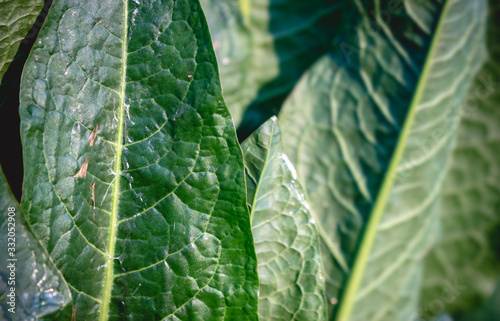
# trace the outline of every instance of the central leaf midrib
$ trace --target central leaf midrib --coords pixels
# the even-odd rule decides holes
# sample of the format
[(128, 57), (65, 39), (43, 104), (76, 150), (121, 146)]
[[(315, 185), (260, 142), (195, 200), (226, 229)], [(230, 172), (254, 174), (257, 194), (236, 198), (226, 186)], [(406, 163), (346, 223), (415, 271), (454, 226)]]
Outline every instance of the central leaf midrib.
[(341, 296), (339, 305), (335, 320), (349, 320), (353, 309), (356, 296), (359, 286), (360, 286), (377, 231), (378, 226), (392, 189), (399, 164), (400, 164), (415, 116), (417, 107), (422, 97), (423, 92), (425, 88), (436, 46), (441, 33), (444, 19), (448, 10), (450, 1), (445, 0), (429, 49), (416, 89), (415, 93), (411, 101), (409, 110), (402, 129), (401, 133), (390, 161), (389, 166), (376, 199), (375, 204), (369, 216), (367, 226), (360, 238), (361, 242), (353, 264), (353, 268), (347, 280), (345, 289)]
[(109, 308), (114, 279), (114, 256), (116, 241), (116, 236), (118, 224), (118, 217), (119, 195), (120, 195), (119, 186), (121, 175), (121, 159), (123, 147), (123, 133), (125, 100), (126, 77), (128, 42), (128, 0), (123, 0), (124, 6), (122, 50), (122, 64), (120, 88), (120, 101), (118, 119), (118, 126), (116, 142), (116, 151), (114, 167), (113, 191), (112, 202), (112, 208), (110, 218), (110, 223), (107, 250), (108, 255), (106, 259), (105, 275), (101, 299), (102, 303), (100, 308), (99, 317), (99, 321), (107, 321), (109, 317)]

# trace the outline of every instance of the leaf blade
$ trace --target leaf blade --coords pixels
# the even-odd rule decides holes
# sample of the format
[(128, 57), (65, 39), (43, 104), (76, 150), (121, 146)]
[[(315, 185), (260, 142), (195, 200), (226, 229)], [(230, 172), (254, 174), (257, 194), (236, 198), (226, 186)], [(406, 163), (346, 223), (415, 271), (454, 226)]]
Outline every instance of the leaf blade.
[(18, 48), (21, 42), (25, 37), (38, 16), (43, 6), (43, 1), (39, 0), (24, 0), (20, 1), (5, 1), (0, 8), (0, 15), (2, 19), (0, 22), (0, 28), (2, 35), (0, 42), (1, 53), (0, 54), (0, 80), (2, 79), (10, 64), (15, 57)]
[(286, 1), (264, 0), (250, 2), (244, 1), (221, 1), (205, 0), (201, 2), (205, 9), (212, 36), (217, 45), (216, 50), (219, 64), (224, 95), (239, 131), (243, 131), (246, 137), (272, 116), (277, 114), (284, 100), (304, 71), (326, 52), (338, 28), (339, 18), (348, 2), (324, 0), (306, 2), (291, 0)]
[[(2, 236), (2, 250), (0, 257), (4, 263), (0, 269), (0, 282), (4, 290), (1, 295), (2, 299), (0, 307), (1, 314), (5, 320), (33, 320), (56, 315), (59, 311), (71, 306), (71, 292), (61, 274), (54, 265), (46, 252), (33, 235), (26, 223), (19, 206), (9, 187), (4, 175), (0, 166), (0, 208), (2, 215), (0, 219), (0, 226), (3, 232)], [(9, 305), (12, 295), (14, 293), (13, 299), (14, 305)], [(12, 245), (15, 251), (8, 250)], [(11, 269), (9, 262), (14, 265)], [(8, 253), (13, 253), (12, 257)], [(12, 287), (16, 290), (11, 291)]]
[(51, 252), (54, 260), (74, 289), (76, 316), (102, 320), (141, 318), (156, 320), (182, 318), (194, 314), (209, 320), (229, 319), (236, 315), (249, 320), (256, 319), (258, 285), (255, 255), (246, 204), (243, 161), (233, 125), (222, 98), (215, 59), (203, 13), (197, 1), (183, 0), (150, 3), (146, 1), (96, 2), (88, 0), (77, 4), (58, 2), (53, 5), (40, 35), (41, 43), (35, 45), (23, 77), (22, 106), (23, 149), (26, 168), (23, 205), (34, 231)]
[(277, 121), (274, 116), (242, 143), (247, 171), (248, 204), (251, 210), (251, 220), (259, 267), (260, 290), (259, 295), (259, 315), (261, 320), (326, 320), (322, 264), (320, 257), (318, 240), (313, 218), (309, 210), (303, 189), (297, 179), (294, 167), (283, 152), (281, 145), (281, 134)]
[[(418, 297), (413, 290), (418, 288), (422, 267), (415, 258), (425, 255), (436, 237), (438, 225), (438, 193), (443, 179), (455, 127), (456, 113), (465, 98), (463, 94), (484, 58), (482, 39), (473, 39), (472, 34), (483, 34), (480, 16), (484, 15), (484, 2), (471, 6), (464, 38), (459, 38), (452, 18), (459, 16), (465, 4), (450, 0), (448, 10), (445, 3), (423, 6), (413, 2), (387, 19), (381, 14), (388, 11), (377, 2), (358, 2), (356, 10), (344, 13), (346, 22), (359, 19), (354, 31), (347, 26), (331, 54), (322, 58), (300, 82), (279, 116), (286, 137), (285, 150), (291, 157), (306, 188), (321, 230), (320, 234), (329, 238), (322, 245), (327, 281), (327, 296), (339, 301), (339, 315), (331, 305), (332, 319), (364, 320), (369, 319), (399, 320), (410, 317), (418, 308)], [(434, 54), (431, 50), (437, 22), (442, 19), (442, 34), (437, 42)], [(419, 144), (429, 141), (433, 143), (431, 150), (421, 153)], [(452, 76), (455, 81), (451, 87), (445, 85), (444, 79)], [(426, 78), (426, 62), (429, 58), (432, 65)], [(452, 71), (455, 64), (465, 67), (460, 72)], [(465, 46), (465, 54), (452, 55)], [(369, 223), (375, 213), (380, 222)], [(414, 116), (408, 113), (412, 104), (416, 110)], [(407, 144), (402, 138), (405, 131), (409, 133)], [(368, 233), (370, 243), (361, 242)], [(375, 13), (373, 20), (368, 18), (369, 13)], [(419, 87), (422, 94), (414, 94)], [(358, 247), (363, 251), (360, 259)], [(354, 47), (352, 38), (359, 45)], [(391, 180), (397, 180), (392, 187)], [(414, 118), (413, 125), (408, 120)]]
[[(500, 90), (498, 83), (500, 76), (500, 53), (497, 41), (500, 31), (495, 21), (500, 11), (500, 3), (492, 0), (489, 5), (487, 39), (489, 57), (476, 78), (467, 96), (467, 103), (460, 117), (458, 130), (451, 161), (450, 170), (444, 182), (442, 196), (442, 232), (439, 242), (426, 259), (425, 266), (425, 277), (422, 292), (422, 306), (429, 307), (433, 299), (439, 298), (445, 285), (444, 281), (460, 283), (460, 288), (453, 292), (452, 300), (446, 300), (446, 310), (457, 319), (466, 314), (488, 299), (493, 292), (499, 276), (500, 258), (497, 253), (498, 240), (495, 236), (500, 229), (500, 220), (498, 214), (500, 208), (499, 195), (495, 187), (498, 180), (499, 169), (496, 161), (498, 148), (497, 130), (500, 119), (498, 104), (500, 100)], [(424, 309), (422, 315), (431, 317), (434, 311)]]

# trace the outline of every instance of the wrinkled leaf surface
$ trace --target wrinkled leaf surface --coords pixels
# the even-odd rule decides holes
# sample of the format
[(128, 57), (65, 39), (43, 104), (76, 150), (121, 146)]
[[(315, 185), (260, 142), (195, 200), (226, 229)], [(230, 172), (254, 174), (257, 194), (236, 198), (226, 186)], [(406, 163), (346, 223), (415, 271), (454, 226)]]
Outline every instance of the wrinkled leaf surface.
[(80, 1), (55, 1), (24, 70), (21, 95), (21, 119), (25, 174), (22, 205), (33, 231), (45, 246), (72, 289), (77, 319), (103, 320), (175, 320), (200, 319), (207, 320), (256, 320), (258, 285), (255, 254), (248, 217), (243, 161), (232, 121), (222, 98), (216, 61), (204, 16), (197, 0), (155, 1), (105, 1), (84, 0)]
[(423, 258), (436, 238), (439, 227), (439, 207), (441, 186), (447, 172), (449, 156), (456, 129), (458, 114), (472, 80), (484, 60), (484, 24), (486, 8), (485, 1), (448, 0), (432, 2), (405, 2), (395, 9), (392, 1), (357, 1), (354, 10), (342, 13), (346, 27), (330, 54), (322, 58), (308, 71), (285, 104), (281, 114), (285, 151), (297, 168), (299, 178), (305, 185), (321, 238), (331, 319), (336, 320), (406, 320), (417, 315)]
[(296, 171), (282, 150), (280, 129), (274, 116), (242, 143), (246, 167), (248, 200), (257, 256), (259, 263), (258, 267), (260, 284), (259, 299), (259, 320), (319, 320), (326, 320), (323, 272), (316, 229), (303, 189), (297, 179)]

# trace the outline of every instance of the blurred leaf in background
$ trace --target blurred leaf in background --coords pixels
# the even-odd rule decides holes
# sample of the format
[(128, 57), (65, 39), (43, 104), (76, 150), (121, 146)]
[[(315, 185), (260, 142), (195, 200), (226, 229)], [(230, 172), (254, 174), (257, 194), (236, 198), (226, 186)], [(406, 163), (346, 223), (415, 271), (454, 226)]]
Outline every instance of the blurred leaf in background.
[[(431, 252), (426, 262), (421, 307), (423, 316), (430, 318), (446, 310), (458, 318), (483, 304), (495, 289), (496, 281), (500, 276), (500, 105), (500, 27), (498, 20), (500, 13), (500, 0), (490, 0), (487, 36), (488, 60), (479, 72), (459, 114), (459, 126), (449, 172), (445, 180), (442, 193), (441, 224), (441, 241)], [(445, 282), (460, 285), (459, 289), (449, 290), (445, 289)], [(434, 300), (445, 297), (442, 305), (433, 304)], [(500, 318), (500, 314), (488, 318), (494, 320)]]
[(277, 115), (283, 102), (305, 70), (330, 48), (332, 39), (338, 30), (342, 11), (349, 1), (321, 0), (302, 1), (298, 0), (238, 0), (201, 0), (208, 21), (218, 60), (224, 97), (238, 130), (241, 141), (273, 115)]

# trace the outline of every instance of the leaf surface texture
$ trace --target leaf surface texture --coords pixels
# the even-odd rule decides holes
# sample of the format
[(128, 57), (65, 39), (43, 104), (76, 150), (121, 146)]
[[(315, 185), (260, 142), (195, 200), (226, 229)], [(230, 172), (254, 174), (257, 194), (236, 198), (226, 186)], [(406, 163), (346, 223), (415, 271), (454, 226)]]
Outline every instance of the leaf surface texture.
[(303, 189), (299, 182), (294, 168), (282, 150), (280, 129), (274, 116), (252, 134), (242, 145), (246, 165), (248, 201), (251, 212), (251, 221), (257, 256), (260, 285), (259, 298), (259, 312), (260, 320), (281, 320), (285, 321), (296, 320), (325, 320), (326, 316), (323, 272), (316, 229)]
[[(27, 321), (36, 320), (49, 316), (61, 316), (59, 311), (71, 306), (71, 293), (69, 288), (61, 274), (54, 265), (46, 252), (33, 235), (26, 222), (18, 204), (10, 189), (3, 173), (0, 167), (0, 209), (1, 213), (0, 220), (0, 226), (2, 233), (0, 258), (3, 263), (0, 267), (0, 282), (1, 294), (0, 315), (3, 320), (12, 320)], [(15, 314), (8, 310), (13, 307), (7, 302), (11, 302), (12, 293), (14, 293)], [(12, 287), (16, 288), (14, 292), (10, 291)], [(15, 252), (8, 249), (14, 248)], [(14, 267), (10, 266), (11, 262)]]
[(216, 62), (204, 16), (197, 0), (155, 1), (55, 1), (25, 68), (21, 94), (21, 119), (25, 175), (22, 205), (33, 231), (45, 246), (72, 289), (77, 318), (96, 320), (186, 320), (194, 318), (206, 320), (256, 320), (258, 283), (256, 261), (248, 215), (242, 154), (236, 138), (234, 127), (222, 97)]
[[(355, 1), (354, 9), (343, 13), (344, 29), (329, 55), (323, 57), (306, 73), (284, 106), (279, 118), (283, 132), (285, 151), (296, 166), (299, 178), (305, 185), (321, 239), (327, 286), (327, 299), (338, 304), (329, 306), (331, 320), (406, 320), (417, 315), (423, 258), (435, 241), (439, 227), (440, 191), (446, 172), (457, 125), (457, 115), (472, 80), (484, 60), (484, 24), (486, 9), (485, 1), (450, 0), (429, 2), (403, 2), (400, 7), (390, 9), (391, 1)], [(399, 28), (391, 28), (391, 23), (397, 24)]]
[(0, 6), (0, 81), (13, 60), (21, 42), (25, 37), (38, 16), (43, 6), (43, 0), (5, 0)]

